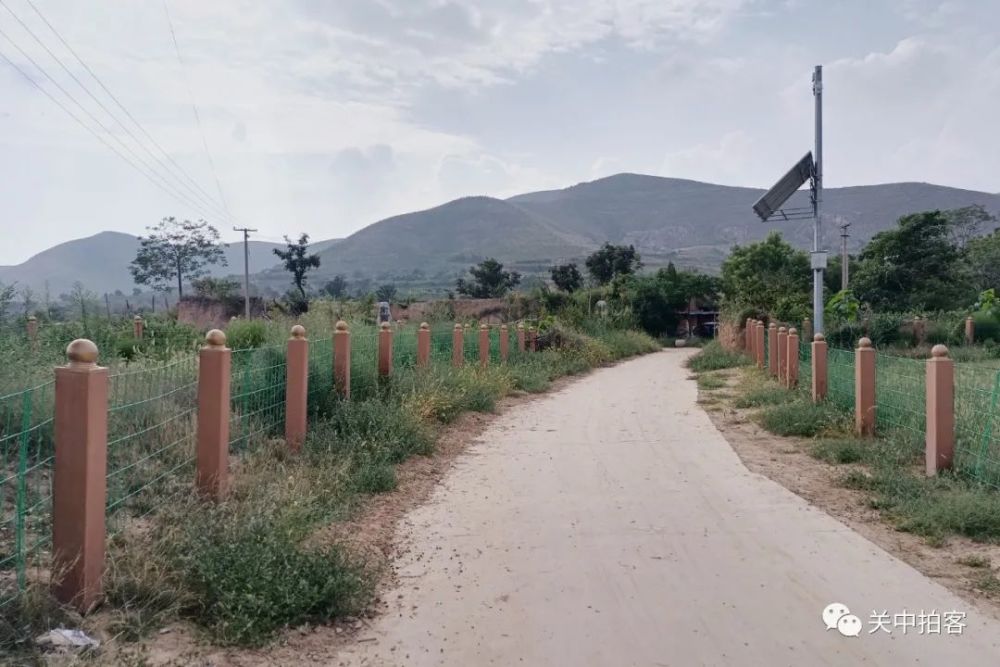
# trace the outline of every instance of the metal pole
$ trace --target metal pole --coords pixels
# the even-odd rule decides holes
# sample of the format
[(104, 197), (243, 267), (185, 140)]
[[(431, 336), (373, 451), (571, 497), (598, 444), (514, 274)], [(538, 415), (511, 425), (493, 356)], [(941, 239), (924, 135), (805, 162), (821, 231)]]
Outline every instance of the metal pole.
[(847, 247), (847, 240), (849, 236), (847, 230), (851, 223), (846, 223), (841, 226), (842, 250), (841, 248), (842, 260), (841, 275), (842, 281), (841, 290), (848, 290), (849, 278), (849, 259)]
[(813, 201), (814, 215), (814, 242), (813, 246), (814, 272), (814, 292), (813, 301), (814, 315), (813, 320), (815, 333), (824, 333), (823, 310), (823, 281), (825, 262), (825, 257), (820, 257), (820, 207), (822, 199), (823, 162), (822, 149), (822, 66), (815, 66), (813, 78), (813, 89), (815, 101), (815, 165)]
[(245, 319), (251, 319), (250, 310), (249, 281), (249, 265), (248, 242), (248, 236), (250, 232), (256, 232), (256, 229), (233, 227), (234, 231), (239, 231), (243, 233), (244, 239), (244, 291), (245, 313)]

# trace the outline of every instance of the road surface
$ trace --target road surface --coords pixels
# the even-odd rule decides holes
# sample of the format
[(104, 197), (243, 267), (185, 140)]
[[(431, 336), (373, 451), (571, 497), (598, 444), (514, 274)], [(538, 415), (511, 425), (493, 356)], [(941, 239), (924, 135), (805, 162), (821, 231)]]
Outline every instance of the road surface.
[[(386, 595), (390, 610), (337, 657), (347, 665), (797, 665), (994, 665), (1000, 663), (1000, 624), (779, 485), (746, 469), (696, 402), (696, 388), (682, 362), (691, 352), (670, 350), (595, 372), (555, 393), (507, 411), (461, 457), (428, 503), (410, 512), (398, 527), (402, 550), (395, 564), (398, 586)], [(926, 612), (933, 631), (935, 614), (966, 612), (962, 634), (925, 634), (897, 625), (871, 635), (873, 609), (893, 615)], [(861, 636), (848, 637), (824, 625), (821, 611), (833, 601), (847, 606), (861, 620)]]

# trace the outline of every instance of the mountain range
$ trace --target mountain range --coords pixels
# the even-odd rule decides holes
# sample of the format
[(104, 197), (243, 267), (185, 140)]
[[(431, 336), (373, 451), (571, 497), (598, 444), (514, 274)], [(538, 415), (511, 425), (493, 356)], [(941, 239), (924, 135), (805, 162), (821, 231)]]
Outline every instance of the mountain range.
[[(635, 244), (647, 266), (661, 266), (670, 261), (682, 267), (716, 270), (732, 246), (761, 239), (772, 229), (780, 230), (791, 243), (807, 249), (812, 243), (812, 221), (760, 223), (750, 208), (764, 190), (634, 174), (620, 174), (558, 190), (533, 192), (504, 199), (478, 196), (461, 198), (430, 209), (391, 217), (370, 225), (341, 240), (315, 242), (322, 264), (309, 278), (315, 286), (338, 273), (355, 282), (391, 282), (414, 289), (440, 290), (478, 261), (490, 256), (527, 275), (544, 273), (554, 262), (579, 261), (604, 242)], [(851, 222), (849, 246), (854, 251), (879, 231), (892, 227), (900, 216), (914, 212), (979, 204), (1000, 216), (1000, 195), (913, 182), (826, 189), (822, 205), (826, 247), (839, 247), (839, 225)], [(0, 267), (0, 282), (16, 282), (40, 289), (46, 279), (53, 294), (66, 290), (77, 279), (96, 292), (132, 288), (127, 268), (135, 253), (137, 237), (113, 231), (61, 244), (14, 266)], [(289, 280), (271, 251), (277, 244), (251, 241), (251, 266), (261, 270), (252, 277), (257, 285), (283, 290)], [(242, 266), (242, 244), (232, 244), (226, 251), (230, 267), (215, 270), (216, 275), (238, 274)], [(808, 206), (808, 193), (800, 190), (785, 207)]]

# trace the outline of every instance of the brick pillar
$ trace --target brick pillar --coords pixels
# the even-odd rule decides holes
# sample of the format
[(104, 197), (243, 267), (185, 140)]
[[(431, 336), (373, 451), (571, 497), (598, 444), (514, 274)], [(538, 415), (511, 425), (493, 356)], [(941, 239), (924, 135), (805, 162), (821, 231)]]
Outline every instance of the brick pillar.
[(804, 318), (802, 323), (801, 336), (801, 341), (813, 341), (813, 329), (811, 320), (808, 318)]
[(519, 352), (524, 352), (526, 348), (526, 337), (525, 328), (523, 323), (518, 323), (517, 328), (517, 336), (518, 348)]
[(52, 533), (54, 592), (57, 599), (83, 612), (89, 611), (99, 602), (102, 592), (106, 533), (105, 522), (107, 453), (108, 370), (97, 365), (98, 348), (91, 340), (77, 339), (67, 346), (68, 365), (55, 369), (54, 445), (55, 449), (52, 494)]
[(790, 328), (787, 335), (786, 369), (784, 381), (786, 386), (790, 389), (797, 387), (799, 363), (799, 337), (796, 328)]
[(287, 342), (286, 371), (286, 396), (285, 435), (286, 445), (293, 451), (298, 451), (305, 439), (307, 431), (308, 373), (308, 353), (309, 343), (305, 336), (305, 329), (300, 325), (294, 325), (291, 330), (291, 336)]
[(393, 332), (391, 326), (388, 322), (382, 322), (379, 334), (378, 363), (378, 375), (382, 377), (387, 377), (391, 375), (393, 363), (392, 357), (393, 349)]
[(138, 340), (142, 340), (144, 335), (144, 322), (141, 316), (137, 314), (133, 319), (133, 337)]
[(787, 370), (787, 352), (788, 354), (787, 343), (788, 333), (786, 327), (778, 327), (777, 342), (778, 370), (777, 377), (780, 384), (784, 384)]
[(777, 377), (778, 375), (777, 328), (776, 323), (771, 322), (768, 327), (767, 346), (768, 344), (768, 368), (769, 372), (773, 377)]
[(752, 326), (753, 320), (748, 317), (745, 322), (744, 337), (743, 348), (749, 355), (753, 349), (753, 342), (752, 337), (753, 333)]
[(917, 316), (913, 321), (913, 327), (915, 338), (917, 345), (920, 345), (926, 342), (926, 321)]
[(417, 334), (417, 367), (425, 367), (429, 365), (430, 360), (431, 334), (428, 323), (422, 322)]
[(859, 436), (873, 436), (875, 432), (876, 415), (875, 386), (875, 351), (869, 338), (863, 337), (859, 341), (855, 357), (855, 430)]
[(222, 331), (215, 329), (206, 333), (206, 345), (200, 350), (197, 397), (198, 403), (196, 469), (196, 484), (200, 492), (206, 497), (217, 500), (225, 495), (228, 485), (228, 461), (230, 406), (231, 351), (226, 345), (226, 336)]
[(38, 323), (37, 319), (33, 314), (27, 318), (26, 327), (26, 333), (30, 341), (34, 344), (37, 340), (38, 328)]
[(955, 439), (954, 383), (955, 379), (954, 362), (949, 358), (946, 346), (938, 344), (934, 346), (926, 367), (926, 447), (925, 452), (926, 474), (932, 476), (945, 469), (950, 469), (953, 463)]
[(532, 326), (528, 330), (528, 344), (529, 350), (533, 352), (537, 351), (537, 331), (536, 327)]
[(827, 353), (828, 348), (823, 333), (816, 333), (811, 346), (811, 366), (812, 388), (812, 399), (814, 403), (818, 403), (826, 398), (828, 386)]
[(501, 362), (507, 362), (509, 355), (509, 331), (507, 325), (505, 324), (500, 326), (500, 333), (499, 350)]
[(480, 324), (478, 345), (480, 366), (484, 368), (489, 365), (490, 346), (489, 333), (489, 327), (485, 324)]
[(973, 318), (970, 316), (968, 316), (965, 321), (965, 341), (966, 345), (973, 345), (975, 338), (975, 327)]
[(454, 367), (461, 367), (464, 363), (464, 331), (461, 324), (455, 323), (453, 331), (453, 347), (452, 362)]
[(756, 326), (757, 364), (759, 369), (765, 369), (765, 329), (762, 321), (758, 321)]
[(346, 322), (341, 320), (336, 323), (333, 339), (333, 367), (335, 391), (344, 399), (350, 399), (351, 375), (351, 342), (350, 333)]

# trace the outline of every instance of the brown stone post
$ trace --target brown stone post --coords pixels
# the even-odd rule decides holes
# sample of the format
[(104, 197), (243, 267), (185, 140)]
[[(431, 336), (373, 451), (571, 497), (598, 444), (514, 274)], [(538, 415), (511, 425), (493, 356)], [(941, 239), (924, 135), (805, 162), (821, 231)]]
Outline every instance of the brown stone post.
[(778, 376), (778, 351), (777, 339), (778, 333), (776, 323), (770, 322), (768, 329), (768, 336), (767, 340), (768, 348), (768, 369), (770, 374), (774, 377)]
[(810, 318), (804, 318), (803, 320), (801, 332), (801, 340), (806, 341), (813, 341), (813, 332), (812, 323)]
[(500, 326), (500, 334), (499, 349), (501, 362), (507, 362), (509, 355), (509, 331), (507, 325), (505, 324)]
[(752, 333), (753, 335), (752, 326), (752, 319), (748, 317), (745, 324), (743, 348), (749, 355), (753, 349)]
[(32, 344), (37, 343), (38, 323), (36, 316), (32, 315), (27, 317), (26, 328), (26, 332), (28, 337)]
[(529, 341), (528, 343), (530, 351), (534, 352), (537, 351), (537, 331), (536, 327), (532, 326), (528, 329)]
[(524, 352), (526, 348), (526, 337), (525, 328), (523, 323), (518, 323), (517, 328), (517, 334), (518, 348), (520, 352)]
[(305, 439), (307, 430), (308, 372), (308, 353), (309, 343), (305, 336), (305, 329), (300, 325), (294, 325), (291, 330), (291, 336), (287, 342), (286, 373), (286, 396), (285, 435), (286, 445), (293, 451), (298, 451)]
[(453, 347), (452, 362), (454, 367), (461, 367), (464, 363), (464, 331), (461, 324), (455, 323), (453, 331)]
[(488, 326), (485, 324), (480, 324), (478, 345), (480, 366), (484, 368), (488, 366), (489, 362), (490, 347), (489, 332)]
[(786, 370), (784, 381), (786, 386), (790, 389), (797, 387), (799, 362), (799, 337), (796, 328), (790, 328), (787, 335)]
[(765, 329), (762, 321), (758, 321), (756, 327), (757, 363), (758, 368), (763, 369), (765, 368)]
[(393, 332), (391, 326), (388, 322), (382, 322), (379, 334), (378, 365), (378, 375), (382, 377), (388, 377), (392, 374)]
[(202, 495), (218, 501), (225, 495), (228, 485), (228, 462), (230, 407), (231, 351), (226, 345), (226, 336), (222, 331), (215, 329), (206, 333), (206, 345), (200, 350), (197, 397), (198, 403), (196, 469), (196, 484)]
[(138, 340), (142, 340), (144, 335), (144, 322), (141, 316), (137, 314), (133, 319), (133, 337)]
[(922, 345), (926, 340), (926, 321), (917, 316), (913, 321), (913, 325), (914, 333), (917, 345)]
[(104, 566), (106, 529), (105, 522), (107, 453), (108, 369), (96, 365), (98, 350), (92, 341), (78, 338), (67, 346), (68, 365), (55, 369), (54, 458), (52, 512), (53, 582), (55, 598), (84, 612), (91, 610), (101, 597)]
[(970, 316), (968, 316), (965, 321), (965, 341), (966, 345), (970, 345), (974, 344), (975, 334), (975, 327), (973, 318)]
[(949, 358), (946, 346), (938, 344), (932, 348), (932, 357), (927, 361), (926, 374), (926, 447), (925, 452), (926, 472), (927, 476), (935, 476), (939, 471), (952, 468), (955, 446), (954, 371), (954, 362)]
[(876, 416), (876, 392), (875, 351), (869, 338), (864, 337), (859, 340), (855, 358), (855, 426), (857, 434), (861, 436), (873, 436), (875, 432)]
[(422, 322), (417, 333), (417, 367), (425, 367), (429, 365), (430, 360), (431, 338), (431, 334), (428, 323)]
[(823, 334), (816, 333), (812, 342), (811, 357), (812, 399), (814, 403), (818, 403), (826, 398), (828, 385), (827, 344)]
[(336, 323), (333, 339), (333, 366), (335, 390), (343, 399), (350, 399), (351, 375), (351, 338), (346, 322), (341, 320)]
[(780, 384), (784, 384), (787, 371), (787, 355), (788, 351), (787, 344), (788, 333), (786, 328), (782, 326), (778, 328), (777, 340), (778, 362), (778, 370), (777, 377)]

